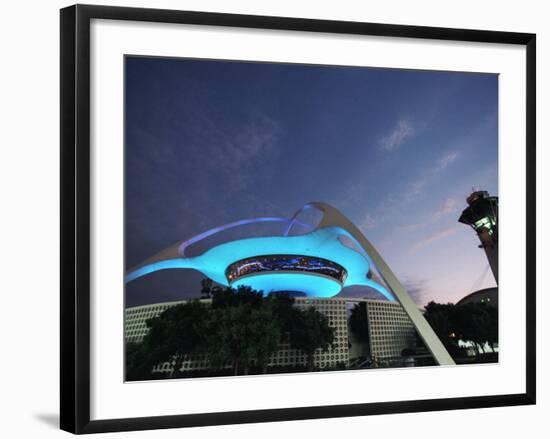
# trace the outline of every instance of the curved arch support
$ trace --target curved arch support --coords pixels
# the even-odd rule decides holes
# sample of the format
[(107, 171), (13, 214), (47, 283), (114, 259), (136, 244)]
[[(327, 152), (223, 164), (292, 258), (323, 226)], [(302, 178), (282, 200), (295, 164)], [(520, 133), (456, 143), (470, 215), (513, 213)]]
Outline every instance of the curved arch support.
[(148, 264), (142, 265), (138, 268), (128, 272), (125, 278), (125, 282), (127, 283), (146, 275), (157, 271), (169, 269), (173, 269), (190, 268), (186, 260), (181, 258), (171, 259), (162, 260)]
[(433, 330), (421, 313), (417, 306), (412, 300), (401, 283), (376, 249), (353, 223), (338, 210), (326, 203), (320, 202), (313, 202), (307, 204), (318, 209), (324, 214), (316, 229), (334, 226), (340, 227), (348, 232), (358, 243), (370, 257), (374, 265), (378, 270), (383, 279), (406, 312), (413, 323), (419, 334), (434, 357), (437, 363), (441, 365), (455, 365), (454, 361)]
[[(260, 217), (241, 220), (216, 227), (194, 236), (187, 240), (178, 242), (128, 270), (125, 280), (126, 283), (156, 271), (165, 269), (178, 268), (196, 268), (189, 265), (194, 258), (188, 258), (185, 253), (188, 247), (209, 237), (230, 229), (249, 224), (265, 222), (281, 222), (288, 223), (291, 219), (284, 217)], [(299, 222), (301, 226), (311, 229), (314, 229), (311, 225)], [(218, 279), (213, 279), (219, 283)]]
[[(185, 257), (185, 250), (191, 245), (221, 232), (244, 225), (265, 222), (288, 222), (293, 220), (285, 217), (260, 217), (258, 218), (253, 218), (236, 221), (214, 228), (199, 234), (179, 244), (178, 249), (178, 253), (183, 257)], [(303, 223), (298, 224), (313, 230), (313, 226)]]
[[(303, 206), (297, 211), (294, 214), (291, 218), (286, 221), (288, 221), (288, 225), (283, 234), (283, 236), (288, 236), (294, 224), (298, 224), (303, 225), (303, 223), (299, 222), (297, 218), (302, 212), (308, 209), (314, 207), (309, 203)], [(313, 229), (317, 229), (319, 227), (314, 227), (310, 226), (312, 230)]]

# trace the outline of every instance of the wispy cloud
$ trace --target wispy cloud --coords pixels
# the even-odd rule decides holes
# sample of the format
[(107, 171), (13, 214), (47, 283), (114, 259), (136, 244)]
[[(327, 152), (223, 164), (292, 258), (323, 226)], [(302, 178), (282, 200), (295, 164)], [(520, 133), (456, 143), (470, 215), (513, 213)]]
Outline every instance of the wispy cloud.
[(434, 215), (437, 217), (441, 217), (442, 216), (450, 213), (454, 211), (459, 207), (460, 203), (460, 202), (457, 198), (451, 197), (444, 200), (444, 201)]
[[(240, 113), (233, 124), (224, 123), (223, 118), (212, 110), (194, 113), (185, 107), (174, 121), (174, 132), (184, 133), (175, 146), (171, 131), (160, 136), (142, 128), (137, 142), (155, 146), (150, 148), (141, 147), (138, 154), (129, 156), (131, 169), (138, 170), (142, 178), (134, 178), (130, 190), (139, 191), (146, 195), (146, 202), (136, 203), (134, 217), (150, 219), (148, 212), (152, 210), (158, 213), (159, 218), (185, 218), (178, 227), (186, 234), (191, 234), (233, 219), (257, 213), (258, 205), (266, 210), (271, 209), (260, 190), (250, 190), (251, 184), (268, 186), (274, 172), (270, 164), (280, 155), (279, 140), (284, 129), (279, 121), (262, 111), (252, 108)], [(226, 200), (218, 199), (217, 215), (211, 215), (212, 197), (216, 187), (226, 195)], [(170, 193), (164, 194), (159, 193), (158, 186), (144, 183), (158, 180), (171, 189)], [(193, 132), (189, 134), (187, 126), (192, 127)], [(231, 201), (238, 198), (240, 205)]]
[(231, 169), (238, 170), (255, 166), (258, 160), (262, 160), (271, 155), (275, 150), (273, 148), (278, 138), (280, 131), (278, 124), (272, 119), (260, 113), (255, 113), (250, 116), (246, 123), (239, 127), (233, 138), (224, 144), (222, 142), (222, 147), (227, 154), (221, 154), (219, 158), (222, 163), (226, 163)]
[[(281, 132), (281, 128), (278, 122), (260, 111), (250, 111), (246, 116), (241, 118), (240, 122), (229, 128), (216, 126), (213, 120), (205, 118), (201, 121), (204, 127), (201, 131), (201, 135), (195, 138), (196, 145), (195, 149), (189, 152), (187, 159), (187, 172), (196, 176), (196, 183), (199, 187), (205, 184), (204, 180), (208, 180), (207, 184), (225, 181), (224, 192), (229, 193), (241, 193), (251, 194), (246, 189), (260, 168), (266, 178), (269, 173), (268, 163), (276, 157), (278, 153), (277, 143)], [(204, 145), (208, 145), (209, 153), (207, 160), (205, 160)]]
[(405, 224), (399, 226), (399, 229), (406, 231), (410, 231), (419, 229), (427, 226), (433, 227), (433, 223), (440, 221), (442, 217), (451, 213), (455, 212), (460, 209), (461, 203), (460, 199), (455, 197), (451, 197), (446, 199), (440, 204), (438, 208), (431, 213), (420, 220), (416, 222), (409, 222)]
[(455, 151), (450, 151), (443, 156), (438, 160), (436, 170), (441, 171), (445, 169), (452, 163), (460, 157), (459, 153)]
[(403, 286), (409, 295), (417, 305), (422, 305), (426, 302), (425, 297), (427, 290), (428, 284), (427, 280), (423, 279), (412, 279), (411, 278), (403, 280)]
[(359, 223), (359, 228), (363, 230), (375, 228), (378, 224), (378, 218), (374, 216), (374, 215), (370, 213), (366, 213), (363, 218)]
[(382, 150), (387, 151), (393, 151), (399, 147), (408, 139), (414, 134), (414, 129), (410, 121), (406, 119), (400, 119), (390, 132), (380, 139), (380, 146)]
[[(411, 201), (419, 195), (429, 183), (434, 178), (448, 167), (452, 163), (459, 158), (459, 154), (455, 151), (451, 151), (446, 153), (436, 161), (435, 165), (428, 168), (418, 176), (416, 180), (414, 180), (407, 185), (403, 193), (402, 203)], [(452, 209), (454, 206), (447, 205), (446, 209)], [(446, 202), (451, 203), (450, 199)]]
[(424, 188), (428, 183), (429, 178), (425, 175), (421, 175), (419, 178), (409, 183), (405, 188), (403, 192), (402, 197), (400, 201), (402, 203), (407, 203), (411, 201), (418, 196), (422, 192)]
[[(413, 202), (423, 193), (425, 188), (452, 163), (460, 156), (457, 152), (451, 151), (446, 153), (429, 166), (414, 179), (404, 186), (401, 194), (390, 194), (373, 209), (371, 205), (369, 211), (357, 220), (357, 222), (362, 230), (371, 229), (384, 222), (386, 218), (391, 216), (405, 205)], [(453, 197), (449, 197), (438, 207), (433, 207), (436, 209), (434, 214), (430, 215), (430, 219), (414, 223), (408, 223), (401, 227), (406, 230), (411, 230), (419, 228), (428, 224), (439, 218), (456, 210), (461, 201)], [(351, 185), (348, 194), (348, 199), (354, 201), (359, 198), (364, 186), (361, 185)]]
[(435, 231), (432, 233), (416, 242), (413, 246), (413, 250), (417, 250), (427, 246), (439, 240), (452, 235), (456, 233), (458, 229), (457, 225), (453, 225)]

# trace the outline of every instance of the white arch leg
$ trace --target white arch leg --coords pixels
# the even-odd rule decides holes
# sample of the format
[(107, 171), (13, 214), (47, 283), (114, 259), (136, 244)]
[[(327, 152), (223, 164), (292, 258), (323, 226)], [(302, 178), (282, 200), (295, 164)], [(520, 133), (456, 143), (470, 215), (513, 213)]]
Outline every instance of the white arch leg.
[(454, 361), (442, 343), (421, 313), (400, 282), (375, 248), (364, 236), (356, 226), (339, 211), (333, 207), (325, 203), (319, 202), (313, 202), (308, 205), (318, 208), (323, 214), (323, 217), (317, 228), (333, 226), (338, 226), (348, 231), (361, 245), (370, 257), (380, 274), (408, 315), (425, 344), (439, 365), (455, 365)]

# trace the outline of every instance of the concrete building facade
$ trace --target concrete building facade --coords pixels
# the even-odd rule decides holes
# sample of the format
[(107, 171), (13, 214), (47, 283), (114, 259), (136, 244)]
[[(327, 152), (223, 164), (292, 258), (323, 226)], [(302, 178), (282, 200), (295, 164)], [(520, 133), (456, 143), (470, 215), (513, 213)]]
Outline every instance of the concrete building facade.
[(402, 358), (402, 351), (407, 348), (414, 349), (416, 342), (416, 331), (414, 326), (404, 309), (398, 303), (378, 300), (364, 300), (368, 318), (370, 355), (373, 360), (380, 361), (388, 361)]
[[(314, 366), (320, 369), (345, 368), (349, 366), (353, 356), (366, 354), (368, 358), (381, 362), (399, 359), (404, 348), (415, 348), (416, 330), (404, 309), (398, 303), (381, 300), (336, 298), (325, 299), (321, 298), (305, 298), (297, 297), (295, 301), (295, 306), (305, 309), (311, 306), (327, 317), (330, 325), (335, 331), (334, 344), (326, 351), (317, 350), (314, 357)], [(161, 314), (165, 309), (187, 301), (174, 301), (126, 308), (125, 316), (125, 338), (127, 342), (141, 342), (148, 331), (146, 321)], [(349, 316), (351, 303), (356, 303), (366, 307), (368, 323), (369, 341), (368, 346), (358, 346), (358, 342), (349, 329)], [(268, 367), (279, 367), (306, 366), (307, 359), (303, 352), (291, 348), (286, 342), (268, 360)], [(183, 361), (182, 371), (202, 370), (210, 368), (209, 360), (204, 356), (195, 355)], [(169, 372), (172, 366), (167, 363), (156, 368), (157, 372)], [(206, 298), (203, 302), (210, 302)]]

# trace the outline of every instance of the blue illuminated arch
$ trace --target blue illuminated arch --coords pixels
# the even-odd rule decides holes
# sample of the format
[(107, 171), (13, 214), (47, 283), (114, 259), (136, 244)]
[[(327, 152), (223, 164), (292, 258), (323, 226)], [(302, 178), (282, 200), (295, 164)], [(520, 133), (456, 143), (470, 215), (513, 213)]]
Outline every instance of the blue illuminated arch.
[[(195, 269), (219, 284), (233, 287), (248, 286), (268, 294), (272, 291), (286, 290), (303, 292), (306, 296), (329, 298), (339, 293), (343, 287), (358, 285), (370, 287), (390, 301), (398, 301), (404, 308), (419, 334), (439, 365), (452, 365), (454, 361), (395, 275), (378, 252), (354, 224), (335, 208), (325, 203), (313, 202), (305, 205), (289, 218), (272, 217), (241, 220), (202, 233), (185, 241), (180, 242), (162, 251), (128, 272), (125, 281), (129, 282), (152, 272), (168, 269)], [(326, 259), (344, 268), (347, 276), (342, 282), (321, 273), (307, 273), (297, 270), (267, 270), (240, 278), (230, 282), (226, 276), (226, 269), (232, 264), (242, 259), (267, 255), (281, 255), (283, 254)], [(287, 225), (281, 236), (254, 237), (236, 240), (217, 245), (195, 257), (186, 257), (185, 250), (191, 245), (227, 229), (256, 222), (286, 222)], [(303, 211), (312, 208), (319, 210), (323, 215), (319, 224), (315, 227), (309, 226), (310, 232), (301, 235), (288, 236), (293, 226), (298, 223), (297, 217)], [(372, 268), (375, 268), (388, 288), (372, 279)], [(357, 247), (358, 251), (344, 244), (341, 239), (342, 235), (348, 237)], [(307, 228), (308, 224), (299, 223)]]
[[(263, 217), (240, 220), (211, 229), (166, 249), (128, 272), (125, 281), (129, 282), (156, 271), (170, 269), (193, 269), (199, 271), (207, 277), (222, 285), (235, 287), (245, 285), (260, 290), (267, 294), (273, 291), (290, 290), (303, 292), (306, 296), (317, 297), (332, 297), (348, 286), (366, 286), (372, 288), (389, 300), (395, 300), (391, 293), (382, 285), (370, 279), (372, 261), (364, 248), (354, 236), (346, 229), (338, 226), (316, 227), (298, 221), (297, 217), (305, 209), (318, 208), (313, 202), (304, 206), (291, 217)], [(226, 277), (226, 269), (237, 261), (265, 255), (284, 255), (289, 254), (311, 258), (318, 258), (329, 261), (342, 267), (346, 272), (345, 280), (340, 281), (325, 275), (292, 268), (280, 271), (266, 270), (232, 281)], [(234, 240), (214, 246), (198, 256), (190, 257), (186, 255), (186, 249), (191, 245), (227, 230), (249, 224), (262, 222), (279, 222), (288, 224), (281, 235), (249, 238)], [(289, 236), (289, 232), (296, 223), (310, 231), (301, 235)], [(339, 236), (346, 236), (356, 243), (361, 252), (354, 250), (340, 241)]]

